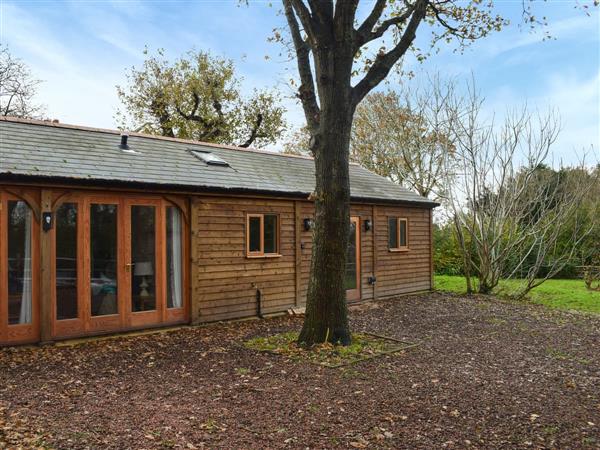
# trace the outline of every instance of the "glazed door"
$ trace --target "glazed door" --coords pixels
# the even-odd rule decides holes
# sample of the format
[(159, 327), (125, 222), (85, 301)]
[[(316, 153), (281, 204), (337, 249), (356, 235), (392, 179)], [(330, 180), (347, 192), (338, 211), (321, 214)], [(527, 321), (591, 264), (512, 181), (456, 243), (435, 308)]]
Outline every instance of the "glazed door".
[(185, 269), (185, 228), (182, 211), (172, 203), (156, 197), (122, 196), (108, 196), (71, 194), (54, 209), (53, 283), (54, 297), (53, 315), (54, 319), (53, 336), (59, 338), (123, 330), (163, 324), (183, 323), (187, 320), (188, 302), (185, 287), (187, 281)]
[(39, 337), (38, 291), (37, 275), (38, 255), (38, 241), (39, 229), (31, 207), (26, 201), (12, 195), (0, 192), (0, 343), (12, 344), (36, 341)]
[(86, 200), (87, 223), (87, 234), (83, 244), (86, 248), (87, 257), (84, 272), (87, 283), (86, 290), (86, 313), (89, 317), (86, 329), (91, 332), (110, 331), (122, 328), (125, 316), (126, 283), (123, 269), (125, 261), (122, 217), (124, 213), (122, 202), (117, 198), (99, 198), (95, 197)]
[(360, 217), (351, 217), (349, 239), (347, 252), (346, 271), (345, 283), (347, 300), (360, 300)]
[(124, 270), (126, 283), (125, 285), (128, 325), (134, 327), (156, 324), (161, 322), (164, 299), (163, 295), (162, 241), (159, 237), (162, 229), (161, 204), (160, 200), (126, 200), (125, 205), (126, 212), (125, 229), (126, 234), (125, 241), (126, 245)]

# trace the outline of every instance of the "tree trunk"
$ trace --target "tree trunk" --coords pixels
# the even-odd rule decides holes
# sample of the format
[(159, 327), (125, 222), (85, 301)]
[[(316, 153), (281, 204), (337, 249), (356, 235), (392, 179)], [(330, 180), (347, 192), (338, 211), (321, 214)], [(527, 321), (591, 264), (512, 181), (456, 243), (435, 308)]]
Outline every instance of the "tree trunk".
[(328, 341), (335, 344), (349, 345), (351, 341), (344, 284), (350, 220), (349, 145), (354, 108), (351, 100), (350, 70), (352, 59), (351, 49), (333, 46), (316, 53), (316, 67), (321, 108), (319, 127), (313, 134), (311, 148), (315, 157), (316, 180), (315, 199), (315, 225), (313, 236), (312, 259), (305, 318), (298, 342), (307, 346)]

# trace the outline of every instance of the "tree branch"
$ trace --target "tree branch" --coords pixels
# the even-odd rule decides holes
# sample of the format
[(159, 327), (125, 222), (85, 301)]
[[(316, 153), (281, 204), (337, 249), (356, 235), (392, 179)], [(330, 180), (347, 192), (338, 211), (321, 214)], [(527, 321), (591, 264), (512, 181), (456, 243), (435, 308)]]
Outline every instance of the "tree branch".
[[(284, 0), (284, 9), (286, 3), (290, 3), (293, 9), (300, 20), (303, 28), (306, 33), (311, 41), (315, 36), (315, 29), (316, 23), (310, 11), (305, 4), (303, 0)], [(286, 13), (286, 19), (287, 17), (287, 11)], [(288, 21), (289, 24), (289, 18)]]
[(251, 133), (247, 140), (242, 144), (238, 145), (241, 147), (246, 148), (250, 146), (255, 140), (258, 136), (258, 132), (262, 124), (264, 118), (262, 113), (258, 113), (257, 116), (256, 121), (251, 131)]
[(296, 53), (297, 61), (301, 84), (298, 90), (298, 97), (301, 101), (307, 122), (308, 127), (312, 130), (317, 130), (319, 123), (320, 110), (317, 101), (313, 77), (310, 64), (310, 46), (302, 37), (292, 2), (294, 0), (283, 0), (285, 14), (290, 30)]
[(357, 31), (359, 35), (366, 35), (371, 32), (377, 23), (383, 13), (387, 0), (377, 0), (370, 14), (361, 25)]
[(410, 20), (399, 41), (395, 47), (387, 53), (379, 54), (365, 76), (353, 89), (352, 95), (354, 106), (358, 105), (365, 96), (386, 77), (394, 65), (407, 51), (416, 37), (416, 31), (419, 25), (426, 15), (428, 0), (417, 0), (414, 6)]
[(393, 26), (401, 26), (410, 18), (413, 13), (416, 6), (416, 3), (408, 5), (406, 10), (401, 14), (390, 18), (384, 21), (374, 30), (372, 28), (361, 31), (359, 29), (359, 38), (357, 43), (359, 47), (365, 44), (381, 37)]

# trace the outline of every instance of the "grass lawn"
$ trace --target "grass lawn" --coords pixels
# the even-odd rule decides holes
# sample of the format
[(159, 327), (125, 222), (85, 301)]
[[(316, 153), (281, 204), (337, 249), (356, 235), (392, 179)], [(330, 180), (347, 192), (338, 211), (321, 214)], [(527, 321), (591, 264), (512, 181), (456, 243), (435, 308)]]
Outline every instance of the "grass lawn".
[[(577, 310), (587, 312), (600, 313), (600, 292), (587, 290), (582, 280), (574, 280), (552, 279), (547, 281), (530, 292), (529, 297), (532, 302), (539, 304), (543, 304), (552, 308), (568, 310)], [(435, 275), (435, 282), (436, 288), (441, 291), (448, 291), (463, 294), (466, 290), (464, 278), (459, 276)], [(500, 289), (509, 292), (515, 289), (520, 280), (505, 280), (500, 283)]]

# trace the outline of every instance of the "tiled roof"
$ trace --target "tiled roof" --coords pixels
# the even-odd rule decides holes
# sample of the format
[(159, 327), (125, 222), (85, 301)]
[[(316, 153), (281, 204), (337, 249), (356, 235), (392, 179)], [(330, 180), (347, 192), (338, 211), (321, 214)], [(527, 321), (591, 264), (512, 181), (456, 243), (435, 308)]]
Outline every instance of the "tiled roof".
[[(0, 118), (0, 178), (51, 178), (65, 180), (92, 182), (112, 182), (164, 186), (188, 190), (246, 192), (307, 196), (315, 189), (315, 170), (312, 158), (255, 150), (133, 133), (129, 134), (128, 145), (135, 153), (125, 152), (119, 148), (120, 140), (119, 131), (88, 128), (42, 121)], [(351, 198), (369, 201), (402, 202), (415, 203), (434, 207), (435, 203), (352, 163), (350, 168)], [(192, 155), (191, 150), (210, 152), (229, 163), (229, 166), (210, 165)]]

